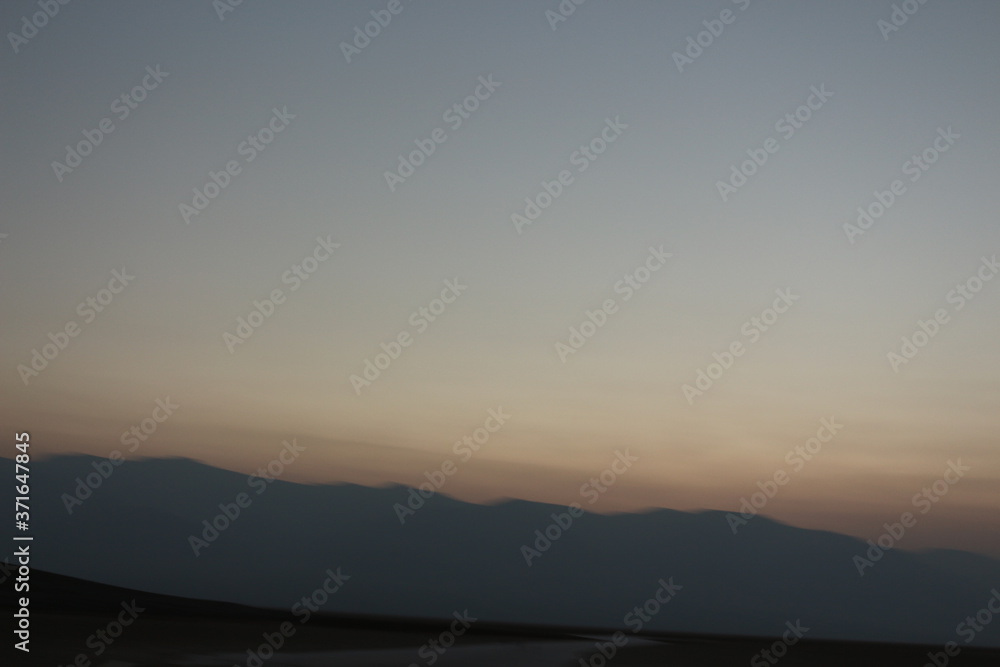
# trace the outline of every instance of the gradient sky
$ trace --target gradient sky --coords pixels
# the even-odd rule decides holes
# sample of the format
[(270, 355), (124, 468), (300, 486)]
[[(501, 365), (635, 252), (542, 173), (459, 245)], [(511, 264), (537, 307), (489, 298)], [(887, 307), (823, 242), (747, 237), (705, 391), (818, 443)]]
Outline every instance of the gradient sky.
[[(284, 476), (295, 481), (417, 484), (499, 405), (512, 417), (441, 491), (476, 502), (511, 496), (566, 504), (625, 447), (640, 459), (591, 510), (608, 512), (650, 507), (733, 509), (785, 464), (785, 453), (814, 435), (824, 416), (845, 425), (763, 510), (789, 523), (873, 538), (957, 458), (972, 469), (910, 532), (900, 547), (954, 546), (1000, 555), (998, 424), (1000, 280), (989, 282), (959, 311), (946, 296), (1000, 250), (997, 207), (1000, 5), (992, 1), (928, 2), (885, 40), (876, 22), (890, 19), (892, 2), (658, 2), (586, 2), (553, 31), (544, 13), (559, 2), (409, 2), (349, 64), (339, 47), (388, 2), (244, 2), (220, 19), (210, 2), (71, 2), (15, 52), (8, 37), (2, 50), (4, 215), (0, 227), (3, 423), (31, 433), (36, 455), (79, 452), (104, 456), (166, 396), (181, 406), (132, 456), (182, 456), (249, 473), (276, 456), (283, 439), (294, 437), (309, 450)], [(898, 177), (907, 191), (852, 245), (842, 227)], [(288, 299), (232, 354), (222, 337), (277, 287)], [(371, 386), (356, 394), (349, 379), (404, 330), (415, 340)], [(448, 139), (392, 193), (383, 174), (440, 126)], [(178, 209), (231, 159), (243, 170), (189, 225)], [(736, 340), (747, 350), (692, 406), (681, 389)], [(565, 364), (554, 347), (609, 297), (619, 308)], [(910, 362), (894, 371), (886, 357), (941, 307), (950, 319)], [(716, 184), (772, 136), (780, 149), (725, 202)], [(573, 183), (520, 235), (510, 220), (565, 168)], [(17, 369), (72, 320), (81, 331), (26, 387)], [(115, 129), (60, 182), (51, 167), (105, 117)], [(456, 277), (468, 289), (419, 335), (409, 317)], [(293, 292), (281, 276), (328, 236), (341, 247)], [(645, 260), (652, 245), (673, 255), (628, 302), (613, 288)], [(570, 161), (573, 152), (599, 135), (609, 117), (629, 126), (582, 174)], [(800, 299), (755, 343), (740, 331), (787, 287)], [(672, 57), (726, 8), (734, 20), (681, 72)], [(249, 164), (238, 147), (284, 107), (296, 118)], [(76, 310), (122, 268), (136, 279), (89, 323)], [(948, 127), (960, 138), (914, 183), (902, 167)], [(442, 117), (488, 76), (501, 84), (456, 131)], [(157, 65), (169, 75), (123, 120), (110, 107)], [(788, 139), (775, 126), (822, 85), (833, 95)], [(18, 31), (37, 4), (20, 0), (0, 7), (3, 32)]]

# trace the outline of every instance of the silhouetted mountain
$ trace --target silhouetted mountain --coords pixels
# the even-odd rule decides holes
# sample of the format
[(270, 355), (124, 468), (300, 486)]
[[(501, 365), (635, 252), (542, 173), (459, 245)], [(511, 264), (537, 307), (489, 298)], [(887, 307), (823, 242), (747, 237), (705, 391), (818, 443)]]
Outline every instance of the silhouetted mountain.
[[(277, 480), (262, 487), (248, 485), (248, 477), (183, 459), (148, 459), (123, 463), (69, 514), (65, 501), (102, 459), (76, 455), (32, 462), (32, 566), (66, 575), (143, 590), (286, 610), (324, 584), (329, 571), (349, 576), (322, 607), (324, 612), (445, 618), (462, 609), (483, 620), (535, 624), (626, 628), (626, 614), (655, 596), (662, 579), (683, 587), (645, 626), (643, 630), (734, 635), (780, 636), (787, 622), (801, 620), (810, 637), (966, 645), (956, 626), (985, 607), (1000, 582), (1000, 561), (968, 553), (943, 550), (917, 553), (893, 549), (860, 577), (852, 559), (868, 550), (865, 542), (829, 532), (798, 529), (758, 516), (733, 536), (723, 512), (652, 511), (640, 514), (582, 515), (527, 566), (523, 552), (565, 507), (516, 500), (485, 507), (435, 495), (401, 525), (393, 505), (406, 504), (412, 490), (399, 486), (373, 488), (350, 485), (300, 485)], [(195, 557), (189, 536), (203, 537), (205, 523), (221, 514), (220, 504), (232, 504), (244, 492), (251, 503)], [(1000, 620), (977, 632), (971, 646), (1000, 646)]]

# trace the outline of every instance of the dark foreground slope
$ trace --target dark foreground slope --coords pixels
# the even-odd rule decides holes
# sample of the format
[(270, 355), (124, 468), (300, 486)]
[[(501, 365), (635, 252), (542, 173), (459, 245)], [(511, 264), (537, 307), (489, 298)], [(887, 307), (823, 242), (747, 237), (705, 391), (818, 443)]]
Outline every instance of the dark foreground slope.
[[(172, 665), (222, 665), (318, 667), (433, 664), (441, 666), (561, 665), (604, 664), (599, 657), (614, 645), (611, 629), (515, 625), (477, 621), (447, 650), (435, 651), (430, 644), (452, 629), (452, 619), (416, 619), (325, 614), (312, 615), (306, 622), (287, 613), (233, 604), (183, 598), (105, 585), (36, 570), (32, 575), (32, 651), (28, 654), (16, 652), (7, 665), (96, 665), (168, 667)], [(644, 665), (675, 665), (717, 667), (744, 665), (763, 650), (772, 649), (776, 638), (705, 636), (646, 632), (629, 636), (623, 646), (614, 648), (613, 663), (624, 667)], [(839, 667), (845, 664), (878, 667), (921, 665), (941, 647), (829, 641), (804, 639), (784, 652), (780, 663), (787, 666)], [(993, 667), (1000, 658), (999, 650), (966, 648), (948, 663), (960, 667)], [(124, 608), (136, 614), (119, 634), (113, 624), (121, 620)], [(2, 606), (9, 609), (7, 595)]]

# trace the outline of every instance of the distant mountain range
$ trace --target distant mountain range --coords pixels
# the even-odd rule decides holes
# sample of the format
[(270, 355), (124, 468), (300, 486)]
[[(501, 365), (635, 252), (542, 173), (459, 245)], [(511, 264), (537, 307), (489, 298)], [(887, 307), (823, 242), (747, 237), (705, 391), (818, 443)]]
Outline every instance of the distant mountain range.
[[(145, 459), (117, 464), (89, 456), (64, 456), (31, 462), (32, 566), (56, 573), (134, 589), (289, 610), (304, 597), (322, 601), (321, 611), (373, 615), (445, 618), (464, 611), (484, 621), (613, 628), (650, 631), (729, 635), (780, 636), (789, 624), (801, 623), (810, 639), (842, 639), (970, 646), (1000, 646), (1000, 614), (989, 624), (974, 620), (1000, 589), (1000, 561), (966, 552), (890, 550), (861, 577), (853, 560), (870, 546), (858, 539), (829, 532), (799, 529), (758, 516), (733, 535), (723, 511), (683, 512), (663, 509), (637, 514), (571, 516), (566, 507), (516, 500), (480, 506), (435, 494), (411, 514), (399, 511), (418, 495), (403, 486), (310, 485), (260, 480), (185, 459)], [(314, 596), (325, 585), (337, 592)]]

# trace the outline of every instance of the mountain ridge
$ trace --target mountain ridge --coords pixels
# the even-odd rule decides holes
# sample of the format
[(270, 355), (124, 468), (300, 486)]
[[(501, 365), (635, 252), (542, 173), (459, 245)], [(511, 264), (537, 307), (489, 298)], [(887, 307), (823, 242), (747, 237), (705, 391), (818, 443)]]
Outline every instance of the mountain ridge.
[[(798, 528), (760, 515), (733, 535), (722, 510), (683, 511), (661, 508), (635, 513), (569, 515), (566, 507), (516, 499), (490, 505), (478, 505), (435, 494), (401, 524), (392, 505), (406, 502), (411, 488), (402, 485), (302, 484), (277, 480), (258, 489), (248, 485), (246, 476), (183, 458), (126, 460), (69, 514), (62, 498), (103, 459), (75, 455), (40, 458), (32, 463), (32, 524), (36, 544), (60, 544), (60, 550), (36, 549), (34, 566), (61, 574), (130, 588), (272, 608), (286, 608), (322, 583), (324, 570), (341, 568), (350, 578), (324, 609), (333, 612), (415, 617), (443, 617), (466, 608), (487, 621), (620, 628), (628, 611), (654, 597), (660, 579), (681, 585), (679, 594), (647, 623), (651, 631), (768, 636), (799, 617), (816, 638), (917, 643), (956, 641), (956, 625), (983, 607), (1000, 583), (1000, 562), (987, 556), (953, 550), (889, 551), (861, 577), (851, 559), (869, 547), (863, 540), (827, 531)], [(975, 638), (975, 646), (1000, 646), (1000, 623), (988, 625)], [(233, 520), (220, 520), (220, 504), (230, 506), (242, 492), (250, 501)], [(206, 523), (220, 526), (213, 540)]]

